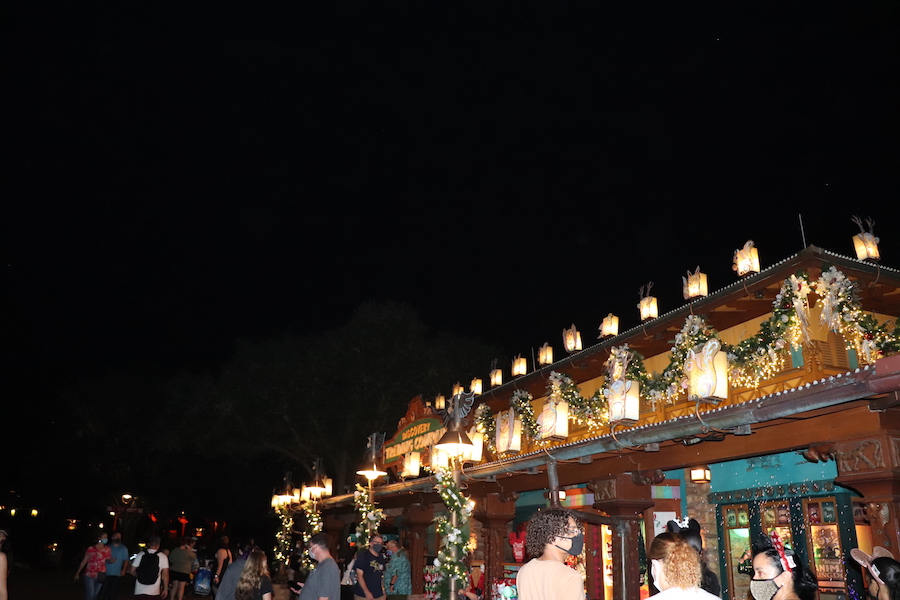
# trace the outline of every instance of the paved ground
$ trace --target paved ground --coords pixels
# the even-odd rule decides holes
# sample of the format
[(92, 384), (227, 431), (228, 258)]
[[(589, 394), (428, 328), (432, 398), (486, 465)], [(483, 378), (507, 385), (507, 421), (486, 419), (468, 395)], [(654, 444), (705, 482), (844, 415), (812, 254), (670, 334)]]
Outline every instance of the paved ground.
[[(8, 582), (10, 600), (84, 600), (84, 586), (82, 582), (73, 581), (74, 571), (47, 571), (17, 568), (10, 574)], [(134, 600), (134, 577), (125, 576), (119, 586), (117, 600)], [(207, 596), (193, 596), (189, 594), (185, 597), (199, 600), (210, 597)]]

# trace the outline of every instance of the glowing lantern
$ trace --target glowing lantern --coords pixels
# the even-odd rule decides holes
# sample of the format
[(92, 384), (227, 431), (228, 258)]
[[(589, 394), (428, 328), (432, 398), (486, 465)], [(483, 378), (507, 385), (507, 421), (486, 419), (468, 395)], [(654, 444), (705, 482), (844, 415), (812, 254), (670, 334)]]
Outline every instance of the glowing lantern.
[(609, 389), (610, 393), (609, 400), (609, 422), (614, 423), (631, 424), (635, 423), (639, 420), (640, 406), (639, 402), (640, 396), (640, 386), (638, 381), (627, 379), (617, 379), (611, 382)]
[(433, 447), (431, 451), (431, 459), (430, 464), (432, 472), (441, 469), (449, 469), (450, 461), (450, 457), (447, 452), (435, 447)]
[(853, 220), (860, 228), (860, 234), (853, 237), (854, 246), (859, 260), (869, 260), (876, 261), (880, 259), (880, 255), (878, 249), (879, 238), (874, 236), (873, 227), (875, 222), (871, 219), (867, 219), (867, 223), (869, 227), (868, 233), (864, 227), (860, 218), (854, 215)]
[(483, 384), (481, 378), (474, 378), (471, 383), (470, 387), (470, 391), (478, 395), (482, 394)]
[(527, 371), (527, 364), (526, 359), (520, 355), (513, 359), (512, 364), (512, 369), (511, 373), (513, 377), (522, 376), (526, 375)]
[(564, 329), (562, 333), (565, 350), (570, 353), (582, 350), (582, 342), (580, 332), (578, 332), (574, 324), (568, 329)]
[(610, 313), (603, 320), (600, 327), (601, 338), (614, 336), (618, 335), (618, 329), (619, 321), (618, 317)]
[(403, 469), (401, 475), (405, 477), (411, 476), (417, 478), (420, 472), (421, 462), (420, 463), (421, 456), (419, 452), (413, 451), (404, 455), (403, 462)]
[(727, 398), (728, 394), (727, 367), (727, 357), (725, 352), (721, 351), (721, 343), (718, 339), (712, 338), (698, 350), (692, 348), (688, 353), (684, 368), (688, 378), (688, 391), (690, 400), (701, 400), (716, 403)]
[(490, 383), (492, 387), (502, 385), (503, 379), (502, 370), (494, 368), (490, 373)]
[(641, 321), (658, 318), (658, 307), (657, 298), (650, 296), (646, 296), (641, 299), (638, 305), (640, 311)]
[(480, 462), (482, 459), (485, 437), (484, 433), (477, 430), (477, 428), (474, 428), (468, 433), (473, 445), (464, 457), (465, 460), (469, 460), (475, 462)]
[(553, 350), (551, 346), (547, 343), (539, 348), (538, 355), (538, 360), (539, 364), (544, 365), (551, 365), (553, 362)]
[(445, 397), (440, 393), (435, 399), (434, 404), (434, 408), (437, 410), (444, 410), (446, 403)]
[(706, 274), (699, 272), (699, 265), (693, 274), (688, 270), (687, 277), (683, 277), (683, 293), (684, 299), (690, 299), (707, 296), (708, 292), (707, 278)]
[(750, 240), (745, 243), (743, 248), (735, 251), (732, 268), (736, 271), (738, 275), (742, 277), (751, 273), (759, 273), (760, 269), (758, 250), (754, 246), (754, 242)]
[(514, 409), (510, 409), (506, 411), (502, 411), (496, 415), (496, 433), (495, 446), (499, 453), (509, 453), (521, 451), (521, 421), (516, 415)]
[(700, 467), (695, 467), (691, 468), (689, 477), (692, 483), (699, 484), (711, 483), (711, 473), (708, 466), (702, 466)]
[(453, 387), (452, 392), (452, 396), (456, 396), (464, 392), (464, 388), (461, 386), (459, 382), (457, 382)]
[(559, 441), (566, 440), (568, 436), (568, 405), (566, 401), (556, 400), (551, 398), (545, 403), (541, 412), (537, 420), (539, 428), (538, 438), (544, 440), (550, 440)]

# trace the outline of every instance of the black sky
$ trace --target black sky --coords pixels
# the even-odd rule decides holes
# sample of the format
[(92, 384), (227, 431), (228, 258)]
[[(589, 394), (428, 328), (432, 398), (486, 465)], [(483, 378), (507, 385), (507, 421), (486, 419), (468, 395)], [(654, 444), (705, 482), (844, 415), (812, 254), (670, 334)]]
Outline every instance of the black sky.
[(3, 22), (4, 145), (12, 155), (4, 167), (2, 224), (4, 391), (7, 403), (36, 403), (78, 378), (142, 361), (171, 370), (213, 368), (227, 358), (236, 338), (262, 339), (286, 331), (316, 331), (343, 322), (358, 303), (373, 296), (410, 302), (431, 327), (476, 336), (525, 356), (572, 323), (593, 332), (608, 312), (619, 313), (624, 327), (637, 324), (637, 289), (651, 279), (666, 311), (677, 306), (683, 272), (701, 265), (716, 289), (734, 281), (730, 255), (748, 239), (756, 239), (764, 266), (801, 249), (800, 213), (808, 243), (850, 254), (851, 215), (874, 216), (886, 265), (900, 266), (897, 5), (891, 2), (818, 2), (772, 7), (751, 3), (393, 3), (187, 4), (173, 8), (133, 1), (100, 9), (65, 5), (12, 7)]

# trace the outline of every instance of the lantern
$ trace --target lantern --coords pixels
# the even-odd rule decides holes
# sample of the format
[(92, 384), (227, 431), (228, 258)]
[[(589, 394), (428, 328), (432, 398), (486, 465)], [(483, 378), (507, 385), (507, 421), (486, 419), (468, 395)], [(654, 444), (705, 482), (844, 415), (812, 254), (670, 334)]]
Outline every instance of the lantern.
[(698, 467), (691, 467), (689, 473), (689, 477), (692, 483), (699, 484), (706, 484), (711, 482), (711, 473), (708, 466), (702, 466)]
[(490, 373), (490, 383), (492, 387), (499, 386), (503, 384), (503, 379), (502, 370), (495, 368)]
[(496, 415), (496, 433), (495, 446), (499, 453), (509, 453), (521, 451), (521, 420), (516, 415), (514, 409), (510, 409), (506, 411), (502, 411)]
[(450, 458), (448, 453), (434, 446), (431, 451), (431, 458), (430, 462), (431, 470), (434, 471), (441, 469), (449, 469), (450, 463)]
[(464, 388), (461, 386), (459, 382), (458, 382), (454, 384), (452, 391), (452, 396), (456, 396), (464, 392)]
[(725, 352), (721, 351), (721, 342), (714, 337), (700, 347), (692, 349), (688, 352), (684, 368), (688, 378), (688, 391), (690, 400), (700, 400), (715, 403), (728, 398), (727, 366), (727, 357)]
[(440, 393), (435, 399), (434, 404), (434, 408), (437, 410), (444, 410), (446, 402), (445, 397)]
[(568, 329), (564, 329), (562, 334), (565, 350), (570, 353), (582, 350), (582, 342), (580, 332), (578, 332), (574, 324)]
[(470, 391), (477, 395), (481, 395), (483, 386), (481, 378), (473, 378), (473, 379), (470, 385)]
[(700, 297), (704, 297), (708, 295), (707, 277), (705, 273), (701, 273), (698, 266), (696, 270), (693, 274), (688, 270), (687, 277), (683, 277), (683, 293), (684, 299), (692, 299)]
[(738, 276), (742, 277), (748, 274), (755, 273), (759, 273), (760, 269), (758, 254), (758, 250), (754, 246), (754, 242), (750, 240), (745, 243), (743, 248), (735, 251), (732, 268), (737, 272)]
[(603, 320), (600, 329), (601, 333), (600, 338), (615, 336), (618, 334), (618, 317), (610, 313)]
[(418, 477), (421, 465), (421, 456), (420, 452), (414, 451), (404, 455), (403, 462), (403, 469), (401, 475), (407, 477), (411, 476), (414, 477)]
[(640, 407), (639, 403), (640, 395), (640, 387), (638, 381), (623, 378), (612, 381), (610, 385), (609, 408), (609, 419), (610, 423), (621, 423), (627, 425), (635, 423), (639, 420)]
[(538, 360), (539, 364), (544, 365), (551, 365), (553, 362), (553, 350), (551, 346), (547, 343), (539, 348), (538, 355)]
[(859, 260), (879, 260), (880, 258), (878, 247), (879, 238), (875, 237), (870, 233), (864, 233), (853, 236), (854, 247)]
[(853, 237), (854, 246), (859, 260), (870, 260), (875, 261), (879, 260), (880, 256), (878, 249), (879, 238), (874, 236), (874, 220), (867, 218), (866, 223), (868, 226), (868, 232), (863, 225), (862, 219), (855, 215), (852, 220), (857, 224), (861, 233)]
[(640, 299), (638, 306), (640, 311), (641, 321), (658, 318), (658, 307), (657, 298), (652, 296), (646, 296)]
[(469, 436), (472, 441), (472, 447), (466, 459), (475, 462), (480, 462), (482, 459), (485, 437), (484, 433), (479, 431), (475, 428), (469, 432)]
[(556, 400), (551, 398), (545, 403), (541, 412), (537, 420), (539, 428), (538, 438), (542, 440), (563, 441), (567, 439), (568, 435), (568, 405), (566, 401)]
[(527, 364), (526, 359), (520, 355), (513, 359), (512, 364), (512, 369), (511, 373), (513, 377), (522, 376), (526, 375), (527, 369)]

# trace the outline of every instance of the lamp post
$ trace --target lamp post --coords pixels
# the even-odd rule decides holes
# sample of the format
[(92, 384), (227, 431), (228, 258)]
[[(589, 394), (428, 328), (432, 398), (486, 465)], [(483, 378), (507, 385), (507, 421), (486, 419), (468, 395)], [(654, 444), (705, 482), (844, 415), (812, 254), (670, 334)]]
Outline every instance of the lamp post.
[[(449, 456), (450, 466), (454, 487), (459, 490), (461, 475), (461, 460), (468, 452), (470, 456), (474, 445), (466, 433), (463, 423), (464, 419), (470, 411), (474, 401), (475, 393), (471, 391), (458, 393), (451, 398), (445, 417), (447, 424), (447, 431), (434, 447), (443, 451)], [(450, 598), (457, 598), (458, 582), (455, 577), (451, 577), (449, 583)], [(457, 510), (450, 510), (450, 523), (453, 530), (459, 527)], [(455, 563), (460, 559), (455, 544), (451, 548), (451, 559)]]

